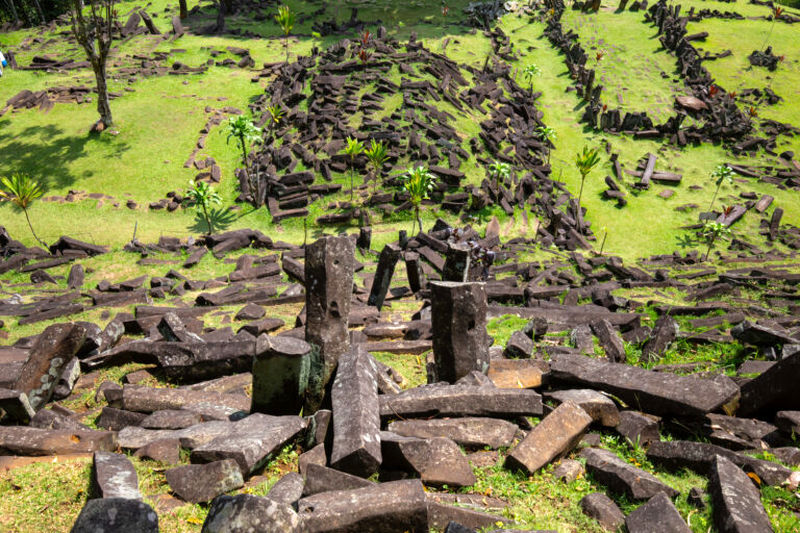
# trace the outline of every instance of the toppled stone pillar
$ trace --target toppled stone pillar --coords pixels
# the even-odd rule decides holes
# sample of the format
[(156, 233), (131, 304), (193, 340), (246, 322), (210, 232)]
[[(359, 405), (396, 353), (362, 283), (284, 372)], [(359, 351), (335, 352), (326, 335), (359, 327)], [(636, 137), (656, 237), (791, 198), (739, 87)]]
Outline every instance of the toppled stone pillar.
[(474, 370), (486, 373), (489, 363), (489, 339), (486, 328), (487, 300), (484, 283), (445, 282), (430, 282), (432, 306), (431, 310), (435, 367), (438, 380), (454, 383)]
[(376, 271), (368, 301), (368, 305), (374, 306), (380, 309), (382, 306), (391, 283), (396, 264), (400, 257), (401, 250), (396, 244), (390, 244), (385, 245), (380, 255)]
[(303, 340), (286, 336), (271, 336), (263, 335), (257, 339), (252, 373), (253, 377), (253, 392), (251, 412), (257, 412), (273, 415), (298, 415), (302, 409), (309, 378), (311, 346)]
[(451, 244), (446, 253), (446, 259), (442, 275), (443, 281), (463, 282), (467, 281), (470, 267), (470, 250), (466, 245), (456, 244)]
[(406, 252), (404, 257), (410, 289), (415, 294), (421, 290), (423, 283), (423, 275), (418, 253), (414, 252)]
[(349, 350), (348, 318), (353, 287), (354, 261), (355, 246), (352, 240), (346, 236), (334, 237), (330, 236), (318, 240), (307, 247), (305, 255), (306, 305), (306, 341), (315, 347), (312, 351), (309, 385), (306, 394), (305, 414), (313, 414), (323, 402), (325, 389), (337, 364), (340, 355)]

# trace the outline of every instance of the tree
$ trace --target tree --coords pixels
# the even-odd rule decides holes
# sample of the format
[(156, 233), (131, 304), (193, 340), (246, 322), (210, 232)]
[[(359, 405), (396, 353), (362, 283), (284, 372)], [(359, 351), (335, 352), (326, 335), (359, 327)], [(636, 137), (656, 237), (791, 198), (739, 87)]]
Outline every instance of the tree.
[(729, 228), (724, 224), (712, 221), (705, 222), (701, 231), (703, 236), (706, 240), (708, 247), (703, 261), (707, 261), (711, 250), (719, 237), (729, 235), (731, 232)]
[(252, 118), (242, 115), (240, 115), (229, 119), (225, 130), (228, 134), (226, 143), (230, 143), (231, 139), (236, 139), (239, 143), (242, 154), (242, 161), (243, 167), (247, 175), (250, 192), (253, 199), (253, 204), (258, 205), (257, 191), (256, 183), (251, 179), (250, 175), (247, 171), (248, 145), (260, 143), (262, 130), (254, 125)]
[(489, 175), (494, 181), (499, 194), (500, 185), (503, 183), (510, 177), (511, 171), (511, 165), (497, 161), (494, 161), (489, 167)]
[[(72, 31), (75, 38), (84, 49), (95, 75), (98, 95), (97, 109), (101, 119), (95, 126), (96, 130), (101, 131), (113, 123), (106, 78), (106, 65), (112, 42), (116, 13), (113, 8), (114, 0), (71, 0), (71, 13)], [(85, 15), (83, 5), (87, 6)]]
[(278, 7), (278, 12), (274, 17), (284, 34), (284, 45), (286, 56), (286, 64), (289, 60), (289, 48), (288, 37), (293, 28), (295, 21), (295, 15), (287, 5), (283, 5)]
[(364, 152), (364, 145), (360, 140), (349, 137), (346, 140), (346, 146), (343, 150), (343, 154), (349, 156), (350, 162), (351, 201), (354, 199), (354, 175), (355, 171), (354, 164), (355, 158), (359, 155)]
[(709, 210), (711, 210), (715, 201), (721, 186), (726, 181), (729, 185), (733, 183), (733, 178), (732, 180), (733, 173), (732, 169), (726, 164), (719, 164), (712, 173), (711, 177), (715, 180), (716, 188), (709, 207)]
[(576, 154), (575, 166), (581, 175), (581, 181), (577, 206), (579, 216), (581, 209), (581, 203), (585, 180), (588, 175), (600, 161), (598, 148), (589, 149), (586, 145), (581, 153)]
[(218, 193), (205, 182), (201, 181), (190, 180), (189, 183), (191, 188), (187, 190), (187, 197), (201, 213), (207, 225), (207, 234), (211, 235), (213, 231), (213, 224), (209, 212), (209, 208), (214, 204), (219, 205), (221, 202), (221, 198)]
[(375, 173), (374, 180), (373, 194), (377, 193), (377, 185), (381, 177), (381, 172), (384, 164), (388, 158), (388, 151), (384, 141), (375, 141), (375, 139), (371, 139), (370, 146), (365, 150), (365, 154), (373, 168)]
[[(403, 188), (410, 195), (409, 200), (414, 209), (415, 220), (419, 227), (419, 231), (422, 232), (422, 223), (420, 213), (421, 205), (423, 200), (428, 197), (433, 188), (434, 182), (434, 177), (426, 168), (420, 166), (408, 168), (403, 181)], [(412, 235), (414, 231), (414, 225), (412, 222)]]
[(530, 93), (533, 94), (533, 82), (534, 78), (540, 76), (542, 71), (538, 65), (534, 64), (529, 64), (523, 71), (523, 73), (527, 80), (528, 80)]
[(550, 163), (550, 159), (552, 148), (554, 148), (554, 141), (557, 140), (557, 133), (552, 127), (540, 126), (536, 130), (539, 137), (544, 143), (548, 145), (547, 162), (548, 166)]
[(188, 17), (188, 13), (187, 0), (179, 0), (179, 8), (180, 16), (179, 14), (180, 19), (184, 19)]
[(28, 209), (34, 201), (41, 197), (44, 193), (42, 186), (36, 181), (24, 174), (14, 174), (10, 178), (6, 177), (0, 178), (0, 183), (3, 187), (0, 191), (0, 200), (8, 201), (16, 208), (23, 211), (32, 234), (35, 239), (47, 249), (47, 244), (38, 237), (34, 230), (29, 216)]

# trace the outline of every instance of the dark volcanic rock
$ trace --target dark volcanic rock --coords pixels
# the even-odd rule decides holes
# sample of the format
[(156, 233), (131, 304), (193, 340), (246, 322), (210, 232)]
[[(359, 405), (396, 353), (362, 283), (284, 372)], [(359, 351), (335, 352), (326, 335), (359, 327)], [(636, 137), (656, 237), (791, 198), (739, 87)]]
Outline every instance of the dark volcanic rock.
[(202, 465), (187, 465), (168, 470), (165, 473), (167, 482), (174, 493), (185, 501), (192, 503), (208, 502), (222, 494), (242, 487), (244, 483), (241, 472), (236, 462), (230, 459)]
[(603, 528), (609, 531), (617, 531), (625, 521), (625, 517), (617, 505), (608, 496), (603, 493), (592, 493), (587, 495), (580, 500), (580, 505), (583, 512), (588, 516), (598, 521)]
[(141, 494), (138, 487), (138, 477), (132, 464), (126, 456), (119, 454), (107, 452), (95, 452), (93, 457), (94, 461), (94, 478), (102, 498), (116, 498), (141, 499)]
[(579, 406), (592, 417), (593, 421), (597, 422), (606, 427), (616, 427), (620, 421), (619, 412), (615, 403), (611, 399), (599, 392), (589, 389), (568, 389), (570, 390), (555, 391), (545, 394), (545, 399), (553, 399), (560, 403), (571, 401)]
[(275, 415), (298, 415), (302, 410), (305, 391), (308, 385), (308, 380), (311, 363), (310, 356), (312, 347), (303, 340), (285, 336), (270, 337), (265, 335), (257, 339), (255, 357), (253, 363), (253, 397), (251, 411)]
[(0, 449), (7, 455), (40, 456), (68, 454), (89, 453), (97, 451), (114, 451), (117, 447), (116, 433), (105, 431), (77, 430), (50, 430), (19, 426), (0, 426)]
[(625, 522), (629, 533), (690, 533), (691, 531), (673, 504), (670, 498), (663, 492), (654, 496), (646, 503), (628, 515)]
[(224, 495), (216, 497), (211, 503), (208, 514), (202, 528), (202, 533), (295, 533), (301, 531), (301, 525), (300, 518), (291, 506), (267, 498), (244, 494), (233, 496)]
[(760, 493), (751, 480), (736, 464), (721, 456), (716, 456), (712, 464), (710, 477), (709, 490), (712, 500), (714, 522), (720, 533), (735, 533), (768, 532), (772, 531), (770, 521), (762, 504)]
[(615, 428), (617, 432), (628, 440), (632, 444), (636, 444), (640, 446), (646, 446), (653, 442), (660, 441), (660, 433), (659, 428), (660, 418), (636, 411), (621, 411), (619, 414), (620, 423)]
[(543, 409), (541, 396), (535, 391), (523, 389), (503, 389), (466, 385), (456, 385), (450, 386), (434, 385), (413, 388), (394, 395), (383, 395), (379, 396), (381, 417), (406, 418), (428, 418), (436, 416), (485, 416), (503, 418), (515, 418), (519, 416), (541, 416)]
[(116, 533), (159, 533), (158, 518), (156, 512), (148, 505), (138, 500), (121, 498), (101, 498), (88, 500), (71, 529), (71, 533), (96, 533), (100, 531), (112, 531)]
[(384, 459), (383, 467), (408, 471), (419, 475), (424, 484), (439, 486), (445, 485), (457, 487), (473, 485), (476, 481), (469, 462), (456, 443), (449, 439), (442, 437), (427, 439), (422, 439), (394, 436), (384, 431), (381, 436)]
[(368, 301), (369, 305), (374, 306), (381, 310), (384, 300), (389, 289), (396, 264), (400, 257), (401, 251), (397, 245), (391, 243), (384, 246), (380, 256)]
[(588, 387), (615, 395), (632, 407), (657, 415), (697, 416), (717, 410), (735, 399), (739, 391), (735, 384), (700, 378), (693, 376), (681, 376), (651, 371), (623, 364), (610, 363), (579, 355), (559, 354), (552, 357), (550, 378), (553, 382)]
[(745, 416), (765, 411), (800, 410), (800, 395), (797, 390), (797, 385), (800, 381), (800, 352), (797, 353), (779, 361), (765, 372), (742, 386), (740, 405), (738, 413)]
[(422, 438), (446, 437), (465, 447), (473, 447), (482, 448), (486, 446), (495, 449), (511, 445), (518, 429), (516, 425), (506, 421), (492, 418), (475, 418), (436, 419), (428, 420), (403, 420), (392, 422), (388, 427), (389, 431), (402, 436)]
[(587, 471), (592, 474), (596, 481), (607, 486), (614, 492), (627, 494), (631, 498), (639, 500), (650, 498), (656, 494), (663, 493), (672, 498), (676, 497), (679, 492), (661, 482), (654, 476), (626, 462), (611, 451), (593, 448), (588, 448), (581, 453), (586, 459)]
[(305, 469), (305, 484), (302, 492), (302, 496), (307, 496), (330, 491), (336, 491), (349, 490), (373, 486), (374, 483), (363, 478), (342, 472), (325, 466), (311, 463), (307, 465)]

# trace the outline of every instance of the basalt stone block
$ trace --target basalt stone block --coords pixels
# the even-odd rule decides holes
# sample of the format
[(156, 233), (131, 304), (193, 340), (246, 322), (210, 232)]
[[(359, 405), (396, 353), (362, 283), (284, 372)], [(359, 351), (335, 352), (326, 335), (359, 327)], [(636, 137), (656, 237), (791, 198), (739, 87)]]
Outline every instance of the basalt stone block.
[(341, 356), (331, 392), (333, 416), (333, 443), (331, 457), (331, 467), (356, 475), (367, 477), (376, 472), (381, 463), (380, 418), (377, 385), (377, 368), (374, 360), (360, 344)]
[(493, 449), (510, 446), (519, 428), (516, 424), (507, 421), (491, 418), (473, 417), (471, 418), (437, 419), (427, 420), (404, 420), (393, 422), (387, 427), (389, 431), (402, 436), (426, 439), (441, 437), (447, 438), (462, 446), (476, 448), (482, 448), (487, 446)]
[(419, 255), (415, 252), (406, 252), (404, 256), (409, 286), (414, 294), (420, 291), (423, 287), (425, 282)]
[(235, 316), (235, 320), (256, 320), (261, 318), (265, 315), (266, 311), (263, 307), (253, 303), (249, 303), (239, 311)]
[(380, 309), (383, 305), (384, 300), (389, 289), (396, 264), (400, 257), (401, 249), (396, 245), (392, 243), (385, 245), (380, 255), (374, 279), (368, 301), (368, 305), (374, 306)]
[(489, 380), (498, 388), (520, 388), (524, 389), (541, 387), (546, 373), (543, 369), (547, 365), (541, 361), (532, 359), (507, 359), (493, 358), (490, 362), (487, 374)]
[(686, 441), (671, 441), (667, 442), (653, 442), (647, 450), (647, 456), (653, 463), (673, 471), (687, 468), (702, 475), (707, 475), (716, 456), (721, 456), (757, 475), (765, 483), (769, 485), (779, 485), (785, 482), (793, 472), (789, 469), (773, 462), (753, 458), (744, 454), (735, 452), (722, 447), (706, 443)]
[(302, 453), (298, 458), (298, 470), (304, 477), (308, 468), (311, 465), (327, 466), (328, 462), (325, 446), (325, 444), (321, 443), (307, 451)]
[(170, 438), (155, 441), (135, 451), (134, 456), (152, 460), (172, 465), (180, 463), (180, 448), (181, 450), (180, 440), (175, 438), (169, 439)]
[(626, 357), (624, 345), (622, 339), (609, 321), (604, 319), (591, 324), (591, 329), (597, 337), (600, 344), (604, 350), (609, 361), (616, 363), (624, 362)]
[(66, 454), (89, 453), (97, 451), (114, 451), (118, 445), (115, 433), (106, 431), (76, 430), (50, 430), (19, 426), (0, 426), (0, 454), (8, 455), (40, 456)]
[(132, 464), (126, 456), (119, 454), (107, 452), (95, 452), (93, 457), (94, 473), (94, 479), (102, 498), (125, 498), (138, 500), (142, 498), (138, 485), (138, 477)]
[(783, 444), (784, 440), (777, 426), (768, 423), (760, 420), (734, 417), (712, 413), (707, 415), (698, 433), (707, 436), (711, 442), (734, 450), (757, 449), (762, 449)]
[(85, 274), (83, 266), (80, 264), (76, 264), (71, 267), (68, 275), (67, 282), (67, 287), (72, 290), (80, 288), (83, 284), (85, 279)]
[(27, 359), (13, 388), (26, 394), (31, 407), (34, 411), (40, 409), (50, 400), (58, 380), (67, 364), (78, 352), (83, 345), (86, 337), (86, 331), (82, 326), (73, 324), (55, 324), (45, 329), (39, 336), (30, 351)]
[(126, 427), (118, 433), (119, 446), (124, 449), (137, 450), (154, 442), (165, 439), (179, 439), (182, 447), (193, 449), (212, 441), (217, 438), (226, 436), (234, 432), (237, 423), (219, 420), (198, 424), (179, 430), (153, 430), (137, 427)]
[(568, 390), (555, 391), (544, 394), (546, 399), (552, 399), (560, 403), (570, 401), (582, 408), (585, 412), (591, 416), (593, 421), (601, 424), (606, 427), (616, 427), (620, 422), (619, 410), (613, 400), (599, 392), (589, 389), (570, 389)]
[(765, 412), (788, 410), (800, 410), (800, 395), (797, 390), (797, 385), (800, 381), (800, 352), (779, 361), (765, 372), (742, 386), (738, 414), (744, 416)]
[(443, 437), (438, 437), (430, 439), (421, 439), (395, 436), (385, 431), (382, 435), (382, 445), (384, 452), (384, 468), (406, 471), (419, 475), (424, 484), (438, 486), (444, 485), (457, 487), (473, 485), (476, 481), (468, 460), (461, 452), (457, 444), (451, 440)]
[(709, 489), (712, 501), (714, 523), (720, 533), (735, 533), (772, 532), (771, 524), (761, 501), (760, 492), (741, 468), (729, 460), (721, 456), (716, 456), (711, 466)]
[[(494, 528), (500, 525), (509, 525), (513, 522), (502, 516), (464, 507), (458, 507), (429, 500), (428, 505), (428, 523), (430, 530), (435, 530), (437, 531), (455, 521), (460, 524), (469, 526), (468, 531), (476, 531), (474, 530), (488, 531), (488, 528)], [(495, 532), (499, 530), (491, 529)]]
[(626, 527), (629, 533), (690, 533), (690, 529), (673, 504), (669, 496), (662, 492), (650, 498), (648, 502), (631, 512), (625, 520)]
[(26, 394), (20, 391), (2, 388), (0, 388), (0, 410), (4, 411), (10, 417), (22, 423), (28, 423), (34, 416), (36, 412), (31, 406)]
[(89, 430), (90, 428), (80, 423), (66, 414), (62, 414), (51, 409), (42, 409), (30, 420), (30, 427), (42, 429), (77, 430)]
[(277, 502), (290, 506), (294, 506), (303, 495), (303, 491), (305, 483), (304, 478), (299, 474), (295, 472), (289, 472), (278, 480), (272, 487), (268, 493), (267, 497)]
[(302, 519), (304, 530), (308, 533), (369, 531), (373, 533), (403, 533), (408, 531), (419, 532), (428, 531), (428, 519), (427, 502), (422, 484), (419, 480), (407, 480), (386, 483), (352, 490), (339, 490), (322, 493), (301, 499), (298, 503), (298, 512)]
[(301, 521), (298, 515), (291, 506), (272, 499), (245, 494), (233, 496), (222, 495), (215, 498), (211, 503), (208, 514), (202, 528), (201, 533), (299, 533), (301, 529)]
[(585, 469), (581, 463), (577, 461), (569, 459), (563, 459), (553, 472), (553, 477), (560, 479), (567, 483), (570, 483), (585, 473)]
[(305, 469), (304, 477), (305, 483), (302, 494), (303, 496), (307, 496), (330, 491), (334, 491), (349, 490), (373, 486), (374, 483), (363, 478), (320, 465), (316, 464), (308, 464)]
[(81, 375), (80, 366), (80, 361), (77, 357), (73, 357), (64, 367), (53, 389), (52, 400), (58, 401), (67, 398), (71, 393)]
[(186, 410), (173, 410), (164, 410), (156, 411), (149, 415), (138, 424), (141, 427), (149, 429), (182, 429), (203, 422), (202, 417), (197, 413)]
[(732, 328), (731, 335), (740, 342), (757, 346), (769, 346), (798, 343), (798, 339), (788, 334), (786, 330), (777, 326), (773, 327), (763, 324), (754, 324), (748, 321), (745, 321)]
[(329, 381), (341, 355), (349, 350), (348, 318), (353, 287), (354, 259), (355, 245), (349, 237), (326, 237), (306, 246), (305, 257), (306, 305), (306, 341), (319, 348), (318, 355), (313, 358), (306, 404), (306, 412), (312, 413), (318, 409), (322, 402), (325, 387)]
[(433, 282), (430, 283), (432, 307), (433, 350), (436, 364), (436, 372), (439, 380), (453, 383), (473, 370), (484, 372), (489, 368), (489, 339), (486, 328), (487, 301), (484, 283)]
[(155, 511), (148, 505), (138, 500), (123, 498), (101, 498), (88, 500), (71, 529), (71, 533), (96, 533), (100, 531), (112, 531), (116, 533), (159, 533), (158, 517)]
[(531, 355), (535, 347), (533, 340), (522, 331), (515, 331), (511, 336), (504, 350), (504, 356), (510, 358), (529, 358)]
[(532, 474), (549, 463), (570, 452), (580, 441), (592, 421), (591, 417), (580, 407), (569, 400), (558, 407), (541, 421), (508, 455), (505, 465), (510, 469), (521, 470)]
[(592, 474), (597, 482), (607, 486), (614, 492), (627, 494), (631, 498), (638, 500), (648, 499), (659, 493), (663, 493), (672, 498), (676, 497), (679, 492), (663, 483), (651, 474), (628, 463), (610, 451), (596, 448), (587, 448), (581, 454), (586, 460), (586, 467), (588, 472)]
[(185, 501), (192, 503), (208, 502), (222, 494), (242, 487), (244, 483), (241, 472), (235, 461), (229, 459), (201, 465), (193, 464), (170, 469), (165, 472), (166, 479), (173, 492), (179, 497)]
[(660, 440), (660, 433), (659, 428), (660, 418), (636, 411), (620, 411), (619, 416), (620, 423), (614, 428), (618, 433), (625, 438), (632, 444), (636, 444), (640, 446), (648, 446), (651, 442), (656, 442)]
[(191, 456), (192, 462), (208, 462), (229, 459), (235, 460), (244, 475), (250, 475), (264, 465), (271, 457), (288, 443), (297, 438), (307, 427), (307, 421), (297, 416), (272, 416), (256, 413), (235, 423), (233, 431), (226, 435), (218, 437), (193, 449)]
[(519, 416), (541, 416), (543, 412), (542, 398), (537, 392), (525, 389), (504, 389), (467, 385), (430, 385), (406, 390), (397, 395), (379, 396), (381, 417), (407, 418), (454, 417), (483, 416), (514, 419)]
[(204, 343), (204, 340), (196, 334), (188, 331), (182, 319), (175, 312), (167, 312), (157, 324), (157, 329), (165, 341), (170, 342), (197, 343)]
[(800, 411), (780, 411), (776, 414), (775, 423), (781, 430), (790, 435), (795, 434), (800, 435)]
[(147, 414), (119, 409), (107, 406), (103, 408), (100, 415), (96, 421), (97, 427), (113, 431), (119, 431), (129, 426), (138, 426), (148, 416)]
[(679, 331), (678, 323), (670, 316), (666, 314), (658, 318), (651, 336), (645, 344), (642, 350), (641, 360), (647, 362), (655, 361), (661, 358), (678, 335)]
[(625, 516), (613, 500), (603, 493), (592, 493), (587, 495), (580, 500), (580, 505), (584, 514), (596, 520), (605, 529), (609, 531), (617, 531), (624, 524)]
[(251, 411), (275, 415), (296, 415), (301, 412), (308, 383), (311, 366), (311, 346), (301, 339), (277, 336), (272, 337), (264, 335), (257, 339), (256, 352), (253, 363), (253, 395)]
[(122, 399), (122, 409), (146, 413), (150, 413), (161, 410), (180, 409), (192, 411), (210, 419), (227, 419), (233, 415), (239, 416), (248, 412), (250, 407), (250, 399), (245, 396), (237, 394), (223, 394), (185, 389), (171, 388), (155, 388), (133, 385), (124, 385)]
[(579, 355), (557, 354), (552, 357), (550, 378), (554, 383), (566, 385), (578, 385), (612, 394), (631, 406), (646, 412), (659, 415), (694, 416), (703, 415), (726, 406), (738, 396), (739, 388), (730, 381), (705, 379), (693, 376), (682, 376), (651, 371), (623, 364), (611, 363)]

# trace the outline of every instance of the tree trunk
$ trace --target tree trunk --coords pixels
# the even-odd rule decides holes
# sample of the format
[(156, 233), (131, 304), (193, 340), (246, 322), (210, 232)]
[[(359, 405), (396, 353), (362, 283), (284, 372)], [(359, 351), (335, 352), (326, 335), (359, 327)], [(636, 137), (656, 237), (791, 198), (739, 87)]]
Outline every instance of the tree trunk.
[(216, 33), (223, 33), (225, 26), (225, 19), (226, 11), (225, 6), (223, 0), (218, 0), (217, 2), (218, 10), (216, 28)]
[(14, 0), (6, 0), (6, 4), (7, 4), (16, 24), (19, 24), (20, 21), (18, 13), (15, 5)]
[(188, 12), (187, 1), (185, 0), (179, 0), (180, 18), (180, 19), (184, 19), (188, 17)]
[(106, 69), (104, 64), (99, 64), (95, 63), (93, 66), (96, 78), (98, 97), (98, 101), (97, 110), (105, 127), (112, 125), (113, 121), (112, 115), (109, 102), (109, 97), (106, 76)]
[(39, 0), (33, 0), (33, 2), (42, 24), (45, 24), (46, 22)]

